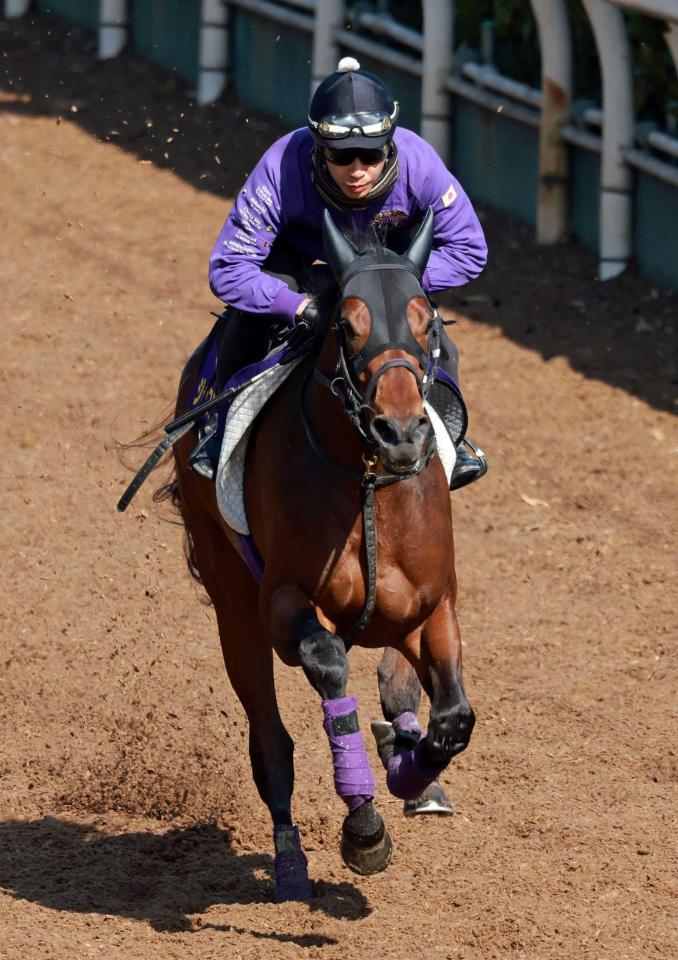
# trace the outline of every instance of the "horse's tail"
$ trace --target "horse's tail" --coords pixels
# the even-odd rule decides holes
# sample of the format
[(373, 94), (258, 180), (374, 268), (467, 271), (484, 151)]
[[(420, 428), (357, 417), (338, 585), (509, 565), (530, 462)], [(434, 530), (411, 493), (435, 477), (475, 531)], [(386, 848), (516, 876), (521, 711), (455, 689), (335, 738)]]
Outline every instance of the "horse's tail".
[(193, 540), (188, 528), (183, 521), (181, 492), (175, 469), (174, 468), (169, 478), (154, 491), (152, 499), (155, 503), (170, 502), (177, 512), (183, 524), (185, 533), (184, 546), (185, 557), (190, 574), (196, 581), (202, 585), (202, 580), (198, 569)]

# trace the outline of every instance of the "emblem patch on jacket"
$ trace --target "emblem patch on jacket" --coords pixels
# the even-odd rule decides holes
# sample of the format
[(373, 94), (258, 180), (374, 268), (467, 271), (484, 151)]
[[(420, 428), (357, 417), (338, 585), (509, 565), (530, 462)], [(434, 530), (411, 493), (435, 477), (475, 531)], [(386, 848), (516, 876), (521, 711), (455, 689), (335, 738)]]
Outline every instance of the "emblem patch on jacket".
[(384, 228), (388, 229), (399, 226), (407, 220), (408, 216), (406, 212), (400, 209), (394, 209), (390, 210), (383, 210), (376, 214), (369, 224), (378, 229)]
[(442, 203), (445, 208), (449, 207), (455, 200), (457, 196), (456, 188), (451, 183), (448, 189), (441, 199)]

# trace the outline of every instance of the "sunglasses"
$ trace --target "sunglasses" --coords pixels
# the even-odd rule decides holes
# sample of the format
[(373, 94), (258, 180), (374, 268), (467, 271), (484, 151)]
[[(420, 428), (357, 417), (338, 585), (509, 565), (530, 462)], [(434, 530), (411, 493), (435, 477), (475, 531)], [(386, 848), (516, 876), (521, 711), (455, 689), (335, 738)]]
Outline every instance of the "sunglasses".
[(378, 164), (385, 159), (385, 152), (384, 148), (374, 149), (343, 149), (324, 148), (324, 156), (326, 160), (335, 165), (342, 166), (348, 166), (358, 159), (365, 165), (369, 166)]

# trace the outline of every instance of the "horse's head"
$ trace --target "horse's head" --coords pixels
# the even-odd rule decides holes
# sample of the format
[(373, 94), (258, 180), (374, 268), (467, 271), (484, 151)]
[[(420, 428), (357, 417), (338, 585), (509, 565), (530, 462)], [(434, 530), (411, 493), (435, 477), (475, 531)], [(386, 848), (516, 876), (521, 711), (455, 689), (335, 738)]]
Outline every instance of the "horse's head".
[(337, 228), (329, 215), (325, 214), (323, 229), (325, 248), (340, 290), (333, 328), (336, 334), (336, 369), (331, 388), (343, 398), (347, 412), (366, 441), (368, 457), (379, 458), (387, 472), (394, 474), (408, 474), (419, 470), (429, 460), (435, 446), (432, 426), (423, 406), (439, 349), (439, 328), (437, 316), (421, 286), (421, 278), (430, 253), (433, 235), (433, 215), (430, 209), (404, 256), (375, 243), (360, 254)]

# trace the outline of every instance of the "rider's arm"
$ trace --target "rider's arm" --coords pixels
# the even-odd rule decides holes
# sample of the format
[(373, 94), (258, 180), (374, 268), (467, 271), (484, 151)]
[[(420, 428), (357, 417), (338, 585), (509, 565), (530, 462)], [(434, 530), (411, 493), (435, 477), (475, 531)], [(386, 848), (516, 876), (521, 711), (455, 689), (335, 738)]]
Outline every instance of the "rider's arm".
[(277, 315), (292, 322), (305, 299), (303, 294), (293, 292), (283, 281), (263, 273), (261, 267), (271, 251), (271, 247), (283, 226), (284, 215), (281, 209), (280, 170), (281, 158), (290, 137), (285, 137), (278, 141), (264, 154), (236, 198), (230, 213), (220, 233), (210, 258), (209, 269), (210, 286), (215, 295), (230, 305), (247, 312)]
[(487, 260), (487, 247), (481, 225), (468, 197), (458, 181), (447, 169), (437, 154), (429, 145), (425, 143), (420, 170), (426, 174), (418, 180), (417, 197), (423, 213), (430, 204), (434, 212), (434, 236), (433, 247), (423, 279), (424, 291), (433, 292), (464, 284), (480, 274)]

